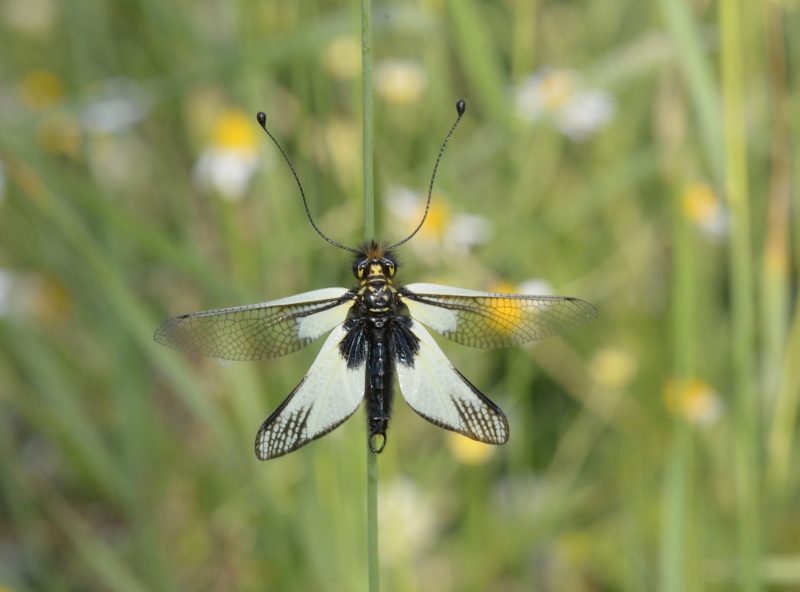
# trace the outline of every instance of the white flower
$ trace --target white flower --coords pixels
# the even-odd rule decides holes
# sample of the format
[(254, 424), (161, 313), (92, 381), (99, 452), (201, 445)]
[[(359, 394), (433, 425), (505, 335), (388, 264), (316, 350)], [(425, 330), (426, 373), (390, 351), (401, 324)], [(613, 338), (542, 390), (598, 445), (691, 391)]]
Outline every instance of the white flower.
[(602, 90), (584, 88), (579, 72), (567, 69), (548, 69), (527, 78), (513, 90), (513, 96), (516, 112), (521, 119), (532, 122), (542, 119), (549, 119), (557, 129), (574, 141), (582, 141), (612, 120), (616, 113), (616, 101), (610, 93)]
[(109, 197), (119, 198), (135, 194), (136, 187), (151, 174), (151, 160), (147, 147), (138, 135), (127, 132), (138, 122), (146, 117), (149, 111), (149, 102), (135, 82), (125, 78), (116, 78), (103, 81), (91, 90), (77, 121), (56, 113), (44, 123), (42, 140), (48, 150), (68, 155), (76, 155), (84, 150), (93, 175)]
[(323, 50), (322, 57), (322, 61), (325, 67), (332, 77), (341, 80), (353, 80), (361, 74), (362, 58), (361, 44), (359, 40), (356, 36), (346, 35), (336, 37), (329, 42)]
[[(490, 221), (482, 216), (463, 213), (452, 213), (449, 204), (441, 195), (434, 193), (428, 214), (422, 227), (410, 244), (411, 248), (424, 256), (426, 260), (434, 262), (435, 254), (448, 255), (465, 255), (472, 247), (489, 242), (493, 233)], [(401, 228), (406, 236), (414, 230), (423, 218), (427, 197), (406, 188), (394, 187), (388, 192), (387, 207), (402, 223)]]
[(526, 295), (539, 296), (550, 296), (554, 295), (554, 290), (552, 284), (548, 281), (542, 278), (533, 278), (523, 281), (517, 288), (517, 293)]
[(573, 140), (580, 141), (584, 139), (606, 125), (614, 116), (616, 112), (616, 103), (612, 96), (605, 91), (593, 90), (588, 90), (576, 94), (574, 98), (563, 106), (555, 115), (555, 122), (558, 129)]
[(208, 147), (200, 156), (194, 170), (194, 178), (202, 188), (212, 188), (224, 198), (230, 201), (237, 201), (244, 196), (249, 186), (250, 180), (257, 167), (257, 160), (255, 155), (213, 147)]
[(257, 150), (257, 137), (254, 121), (241, 112), (230, 110), (219, 114), (214, 130), (213, 139), (202, 152), (193, 170), (193, 176), (200, 189), (216, 191), (221, 197), (230, 201), (237, 201), (244, 197), (258, 165)]
[(23, 273), (5, 268), (0, 268), (0, 318), (19, 319), (34, 319), (51, 324), (64, 318), (70, 307), (70, 295), (62, 284), (53, 278), (30, 273)]
[(399, 478), (382, 485), (379, 494), (379, 504), (381, 511), (378, 518), (381, 532), (392, 532), (390, 537), (382, 538), (379, 551), (383, 562), (387, 564), (402, 564), (410, 558), (416, 558), (431, 545), (440, 527), (438, 514), (431, 500), (409, 480)]
[(596, 384), (608, 389), (615, 390), (622, 389), (628, 386), (635, 377), (638, 370), (638, 361), (634, 355), (625, 348), (610, 346), (602, 349), (595, 354), (590, 363), (590, 373)]
[(56, 26), (59, 19), (62, 4), (56, 0), (5, 0), (0, 6), (0, 17), (8, 28), (17, 32), (41, 38), (49, 36)]
[(412, 60), (388, 59), (377, 64), (375, 70), (375, 87), (377, 94), (387, 102), (404, 105), (414, 103), (420, 99), (427, 88), (427, 76), (422, 64)]
[(667, 409), (690, 424), (697, 425), (710, 425), (716, 423), (724, 412), (724, 403), (721, 396), (707, 383), (699, 378), (692, 377), (684, 380), (672, 379), (666, 386), (664, 390), (664, 398)]
[(717, 239), (726, 235), (729, 229), (728, 212), (725, 206), (708, 183), (698, 181), (689, 184), (684, 190), (682, 196), (682, 205), (684, 214), (688, 220), (703, 233), (710, 238)]
[(124, 131), (146, 117), (149, 110), (149, 102), (137, 85), (128, 79), (117, 78), (106, 81), (92, 96), (83, 111), (81, 117), (82, 124), (87, 131), (100, 134), (107, 133), (113, 134)]

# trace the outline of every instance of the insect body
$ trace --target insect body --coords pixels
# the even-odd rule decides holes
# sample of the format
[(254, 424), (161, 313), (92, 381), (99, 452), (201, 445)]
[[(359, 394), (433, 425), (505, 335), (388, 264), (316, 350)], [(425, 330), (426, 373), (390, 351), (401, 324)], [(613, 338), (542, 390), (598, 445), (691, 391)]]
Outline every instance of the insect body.
[[(355, 250), (332, 241), (316, 227), (306, 205), (307, 214), (317, 232), (330, 243), (355, 253), (353, 272), (359, 284), (355, 289), (328, 288), (260, 304), (186, 314), (173, 318), (158, 328), (154, 336), (157, 342), (184, 351), (231, 360), (253, 360), (279, 357), (301, 349), (330, 330), (330, 334), (305, 377), (258, 431), (255, 446), (256, 456), (263, 461), (292, 451), (340, 426), (365, 401), (371, 451), (383, 451), (391, 409), (395, 376), (406, 402), (427, 421), (484, 443), (504, 444), (510, 434), (504, 413), (454, 368), (423, 325), (458, 343), (484, 349), (523, 344), (575, 328), (592, 320), (597, 312), (591, 304), (574, 298), (496, 294), (430, 284), (395, 285), (394, 279), (399, 264), (390, 252), (414, 236), (426, 218), (407, 239), (388, 247), (371, 240)], [(434, 173), (455, 124), (444, 142)], [(458, 102), (459, 120), (465, 103)], [(263, 113), (258, 119), (266, 130)], [(433, 182), (432, 177), (428, 198), (429, 205)]]

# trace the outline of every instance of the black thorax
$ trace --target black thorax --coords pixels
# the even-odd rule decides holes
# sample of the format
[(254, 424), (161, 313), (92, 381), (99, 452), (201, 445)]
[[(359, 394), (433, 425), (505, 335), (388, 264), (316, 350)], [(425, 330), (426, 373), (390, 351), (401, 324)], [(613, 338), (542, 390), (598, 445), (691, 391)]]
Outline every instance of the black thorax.
[[(374, 452), (381, 452), (386, 444), (386, 436), (393, 398), (395, 362), (411, 366), (419, 349), (419, 341), (410, 329), (411, 321), (405, 306), (399, 299), (396, 291), (385, 276), (369, 276), (363, 283), (357, 299), (345, 323), (346, 335), (340, 345), (340, 351), (350, 369), (365, 366), (365, 393), (370, 449)], [(374, 443), (375, 436), (381, 436), (380, 443)]]

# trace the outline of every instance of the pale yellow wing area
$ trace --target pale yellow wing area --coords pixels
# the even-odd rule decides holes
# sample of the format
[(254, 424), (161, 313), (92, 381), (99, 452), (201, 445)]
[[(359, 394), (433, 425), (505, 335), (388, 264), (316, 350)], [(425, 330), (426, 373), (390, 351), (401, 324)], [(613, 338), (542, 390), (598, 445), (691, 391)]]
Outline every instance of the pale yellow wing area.
[(428, 332), (418, 322), (413, 322), (411, 330), (419, 340), (419, 351), (410, 364), (397, 364), (396, 370), (403, 397), (415, 411), (430, 422), (478, 441), (490, 444), (504, 444), (509, 438), (509, 429), (507, 419), (501, 410), (454, 368)]
[(365, 362), (351, 369), (339, 348), (348, 331), (340, 324), (332, 332), (305, 377), (281, 405), (262, 425), (258, 432), (255, 443), (255, 451), (258, 459), (265, 460), (286, 454), (328, 433), (340, 425), (355, 412), (364, 397), (365, 385)]
[(586, 324), (596, 317), (596, 309), (587, 302), (571, 297), (514, 295), (475, 291), (433, 284), (419, 283), (400, 288), (399, 293), (411, 316), (449, 339), (461, 344), (479, 348), (496, 348), (520, 345), (562, 333)]

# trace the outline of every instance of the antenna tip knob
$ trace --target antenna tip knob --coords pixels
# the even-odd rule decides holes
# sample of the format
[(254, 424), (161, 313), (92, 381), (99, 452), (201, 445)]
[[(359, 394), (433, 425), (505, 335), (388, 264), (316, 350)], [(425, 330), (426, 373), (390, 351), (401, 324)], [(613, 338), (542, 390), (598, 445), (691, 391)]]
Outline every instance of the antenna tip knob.
[(457, 111), (459, 116), (463, 115), (463, 112), (464, 114), (466, 108), (466, 104), (464, 100), (459, 100), (456, 104)]
[(266, 122), (266, 114), (263, 112), (258, 112), (257, 115), (257, 120), (262, 127), (265, 126)]

